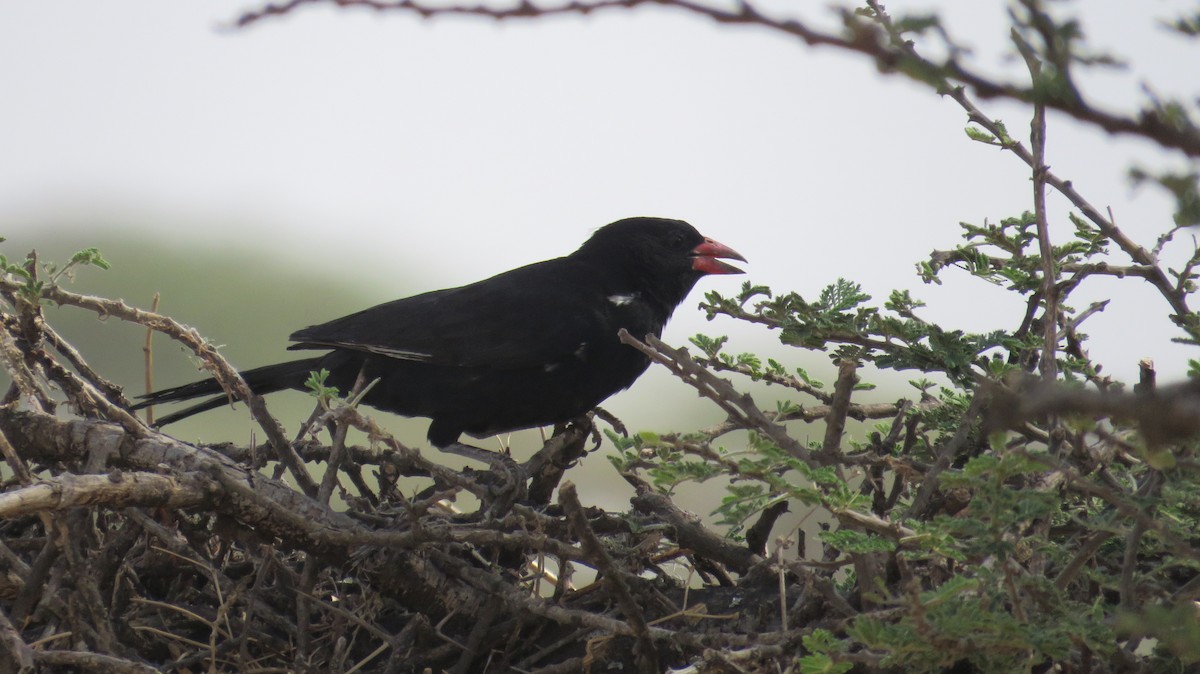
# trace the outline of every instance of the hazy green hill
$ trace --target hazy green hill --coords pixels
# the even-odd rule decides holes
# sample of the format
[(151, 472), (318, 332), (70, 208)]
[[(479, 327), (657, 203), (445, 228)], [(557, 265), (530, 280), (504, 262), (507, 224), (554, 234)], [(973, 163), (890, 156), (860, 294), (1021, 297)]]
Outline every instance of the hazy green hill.
[[(248, 248), (183, 245), (176, 239), (134, 230), (90, 232), (73, 227), (22, 233), (1, 244), (0, 251), (11, 259), (21, 259), (34, 247), (42, 261), (63, 261), (80, 248), (98, 247), (113, 269), (83, 268), (67, 286), (71, 291), (122, 299), (131, 305), (149, 309), (155, 291), (161, 294), (159, 310), (192, 327), (221, 347), (222, 353), (239, 367), (251, 367), (296, 356), (286, 351), (288, 333), (299, 327), (329, 319), (374, 302), (365, 290), (366, 279), (315, 271), (304, 261), (283, 253), (274, 254)], [(72, 307), (46, 307), (48, 322), (81, 351), (89, 363), (132, 395), (143, 392), (143, 348), (146, 330), (115, 319), (98, 321), (94, 314)], [(155, 383), (161, 387), (197, 379), (198, 360), (169, 340), (158, 334), (154, 337)], [(252, 428), (241, 409), (233, 413), (215, 412), (209, 417), (182, 422), (170, 429), (175, 435), (206, 440), (241, 439), (239, 430)], [(309, 406), (303, 394), (272, 396), (272, 409), (284, 402), (299, 409)], [(392, 289), (396, 297), (417, 291), (410, 279), (397, 279)], [(292, 415), (280, 407), (276, 413)]]

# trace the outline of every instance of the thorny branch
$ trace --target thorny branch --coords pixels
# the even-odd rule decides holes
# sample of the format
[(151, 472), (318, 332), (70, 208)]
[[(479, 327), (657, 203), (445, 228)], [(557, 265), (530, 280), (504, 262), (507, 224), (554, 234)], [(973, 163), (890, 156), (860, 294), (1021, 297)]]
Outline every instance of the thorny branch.
[[(830, 47), (863, 55), (872, 59), (882, 71), (900, 73), (922, 82), (955, 82), (973, 89), (976, 95), (984, 99), (1008, 99), (1053, 109), (1113, 134), (1141, 136), (1191, 157), (1200, 157), (1200, 129), (1177, 119), (1158, 107), (1147, 108), (1134, 115), (1124, 115), (1103, 110), (1087, 102), (1077, 91), (1069, 95), (1042, 88), (998, 81), (964, 65), (955, 50), (945, 60), (938, 62), (920, 56), (904, 38), (898, 41), (887, 39), (886, 23), (847, 9), (838, 9), (846, 32), (840, 35), (819, 31), (798, 18), (777, 18), (769, 15), (751, 2), (739, 2), (734, 9), (687, 0), (598, 0), (591, 2), (572, 1), (561, 4), (539, 6), (527, 0), (511, 6), (471, 5), (440, 5), (413, 0), (289, 0), (285, 2), (263, 4), (240, 15), (234, 23), (239, 27), (246, 27), (264, 20), (289, 14), (307, 6), (332, 5), (343, 8), (361, 8), (381, 12), (409, 13), (424, 19), (446, 16), (470, 16), (502, 20), (527, 20), (567, 14), (585, 15), (608, 10), (630, 10), (648, 6), (665, 7), (704, 17), (719, 24), (752, 26), (791, 36), (811, 47)], [(886, 17), (883, 6), (873, 1), (867, 3), (879, 17)]]

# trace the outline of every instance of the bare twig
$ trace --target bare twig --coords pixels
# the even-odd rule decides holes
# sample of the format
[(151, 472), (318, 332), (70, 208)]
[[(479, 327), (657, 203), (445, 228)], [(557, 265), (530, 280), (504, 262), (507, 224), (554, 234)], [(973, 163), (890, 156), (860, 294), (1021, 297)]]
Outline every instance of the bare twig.
[(850, 359), (844, 359), (838, 362), (838, 375), (826, 422), (826, 430), (820, 458), (824, 463), (836, 463), (839, 454), (852, 392), (859, 379), (856, 373), (858, 363)]
[(559, 488), (559, 503), (563, 507), (572, 530), (579, 539), (586, 557), (595, 564), (634, 630), (637, 642), (635, 649), (639, 669), (646, 674), (654, 674), (660, 671), (658, 662), (659, 656), (652, 640), (641, 608), (632, 596), (624, 571), (616, 566), (589, 525), (573, 483), (568, 481)]
[[(154, 392), (154, 366), (153, 359), (152, 338), (154, 333), (153, 329), (147, 328), (145, 340), (143, 347), (144, 359), (144, 375), (145, 393), (150, 394)], [(151, 308), (151, 313), (157, 313), (160, 299), (160, 293), (156, 292), (152, 297)], [(153, 425), (154, 421), (153, 407), (148, 407), (145, 412), (147, 425)]]
[[(1032, 149), (1032, 176), (1034, 213), (1036, 221), (1038, 245), (1042, 263), (1042, 280), (1041, 293), (1044, 304), (1043, 325), (1043, 354), (1039, 366), (1043, 379), (1053, 381), (1057, 378), (1058, 324), (1058, 274), (1053, 246), (1050, 237), (1046, 205), (1046, 172), (1048, 168), (1045, 162), (1046, 134), (1046, 112), (1044, 103), (1034, 102), (1030, 139)], [(1026, 64), (1032, 80), (1037, 83), (1042, 77), (1042, 64), (1035, 51), (1015, 28), (1011, 30), (1011, 36)]]
[(654, 515), (674, 528), (672, 536), (679, 545), (695, 551), (702, 556), (720, 563), (739, 573), (745, 574), (753, 566), (763, 561), (763, 557), (707, 529), (697, 517), (681, 510), (665, 496), (656, 492), (650, 485), (633, 474), (623, 473), (622, 477), (637, 489), (637, 494), (632, 500), (632, 504), (640, 512)]
[(924, 516), (938, 485), (938, 475), (948, 468), (951, 462), (964, 445), (981, 413), (988, 396), (984, 390), (977, 389), (967, 410), (959, 424), (954, 436), (941, 447), (935, 462), (922, 478), (921, 486), (905, 514), (905, 519), (919, 519)]
[(34, 668), (34, 652), (25, 642), (18, 631), (4, 612), (0, 610), (0, 643), (7, 655), (11, 664), (15, 665), (16, 669), (22, 671)]
[(53, 667), (69, 667), (79, 671), (93, 672), (99, 674), (157, 674), (158, 670), (154, 668), (131, 660), (110, 655), (80, 651), (56, 650), (35, 651), (34, 657), (36, 664)]

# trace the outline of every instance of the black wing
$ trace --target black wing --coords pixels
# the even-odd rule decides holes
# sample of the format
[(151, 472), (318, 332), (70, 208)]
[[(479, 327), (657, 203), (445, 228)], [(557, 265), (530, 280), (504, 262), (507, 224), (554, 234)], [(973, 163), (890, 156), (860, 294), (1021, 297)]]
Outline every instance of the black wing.
[(586, 341), (605, 338), (615, 339), (618, 326), (612, 325), (611, 304), (606, 298), (602, 270), (563, 257), (522, 267), (467, 286), (435, 291), (386, 303), (325, 323), (293, 332), (291, 349), (328, 348), (352, 349), (396, 358), (456, 366), (510, 368), (544, 366), (577, 352)]

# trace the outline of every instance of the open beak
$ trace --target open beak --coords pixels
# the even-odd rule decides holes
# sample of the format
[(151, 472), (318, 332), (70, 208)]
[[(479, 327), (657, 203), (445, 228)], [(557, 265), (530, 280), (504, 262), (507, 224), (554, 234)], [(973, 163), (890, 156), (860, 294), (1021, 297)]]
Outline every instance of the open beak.
[(693, 258), (692, 269), (705, 274), (734, 274), (745, 273), (740, 269), (721, 261), (717, 258), (732, 259), (747, 262), (744, 257), (731, 248), (706, 237), (703, 242), (692, 250)]

